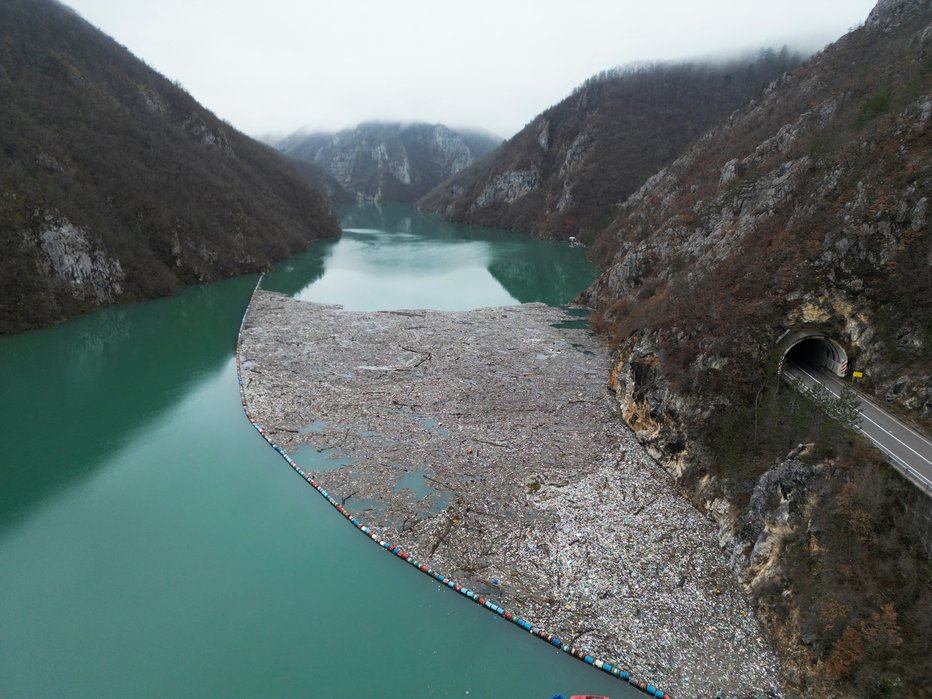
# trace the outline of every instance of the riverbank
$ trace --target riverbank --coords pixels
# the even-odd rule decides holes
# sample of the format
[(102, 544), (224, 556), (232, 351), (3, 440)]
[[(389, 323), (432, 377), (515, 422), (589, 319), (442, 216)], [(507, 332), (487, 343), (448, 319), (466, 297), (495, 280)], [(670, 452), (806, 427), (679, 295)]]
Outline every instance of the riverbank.
[(420, 559), (576, 645), (638, 671), (677, 696), (706, 696), (721, 688), (725, 696), (754, 696), (778, 685), (777, 666), (748, 603), (731, 576), (711, 525), (675, 491), (669, 476), (650, 459), (624, 425), (605, 386), (610, 360), (605, 346), (585, 330), (554, 326), (567, 319), (560, 310), (537, 304), (454, 313), (426, 311), (351, 313), (258, 291), (242, 334), (243, 379), (253, 414), (289, 453), (318, 457), (317, 466), (297, 461), (353, 512)]

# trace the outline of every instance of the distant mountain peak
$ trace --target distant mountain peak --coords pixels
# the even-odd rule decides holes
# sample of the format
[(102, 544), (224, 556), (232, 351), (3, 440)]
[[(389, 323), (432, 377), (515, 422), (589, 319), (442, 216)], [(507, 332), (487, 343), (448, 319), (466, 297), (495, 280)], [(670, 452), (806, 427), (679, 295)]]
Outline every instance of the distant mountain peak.
[(316, 166), (359, 200), (414, 201), (442, 181), (465, 168), (500, 144), (494, 139), (477, 132), (459, 132), (440, 123), (371, 121), (334, 133), (300, 131), (282, 140), (277, 147), (290, 159)]

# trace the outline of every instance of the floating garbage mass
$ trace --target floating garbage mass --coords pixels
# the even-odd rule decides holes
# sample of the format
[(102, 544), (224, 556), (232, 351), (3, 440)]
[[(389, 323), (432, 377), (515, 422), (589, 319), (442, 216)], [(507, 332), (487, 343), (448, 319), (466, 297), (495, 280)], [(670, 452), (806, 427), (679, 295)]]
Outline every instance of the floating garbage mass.
[[(669, 695), (628, 670), (589, 655), (584, 650), (575, 648), (552, 634), (505, 610), (490, 600), (464, 587), (454, 580), (416, 559), (409, 553), (380, 538), (376, 532), (355, 517), (334, 497), (308, 473), (304, 471), (284, 449), (274, 442), (272, 438), (252, 415), (246, 396), (242, 373), (240, 352), (242, 336), (252, 305), (252, 297), (245, 310), (238, 333), (235, 357), (236, 371), (242, 407), (249, 422), (263, 438), (291, 467), (299, 476), (322, 496), (345, 518), (358, 530), (388, 552), (444, 585), (551, 645), (580, 660), (639, 689), (648, 695), (660, 699), (672, 699)], [(264, 275), (260, 275), (253, 293), (253, 297), (260, 286)]]

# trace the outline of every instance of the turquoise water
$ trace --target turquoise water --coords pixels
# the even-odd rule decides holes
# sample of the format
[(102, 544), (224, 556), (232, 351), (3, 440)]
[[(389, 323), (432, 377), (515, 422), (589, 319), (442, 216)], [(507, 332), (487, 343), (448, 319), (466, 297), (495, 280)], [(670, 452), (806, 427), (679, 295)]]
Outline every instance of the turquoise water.
[(596, 274), (583, 249), (556, 242), (534, 240), (524, 235), (480, 227), (453, 224), (436, 217), (417, 213), (411, 204), (370, 205), (352, 208), (342, 216), (343, 234), (340, 240), (321, 242), (277, 267), (263, 282), (263, 288), (283, 292), (304, 300), (342, 305), (348, 310), (387, 310), (424, 308), (455, 310), (541, 301), (554, 306), (568, 303), (591, 282)]
[[(0, 339), (0, 371), (4, 378), (0, 416), (4, 441), (0, 469), (0, 697), (550, 697), (553, 692), (640, 696), (623, 684), (559, 652), (399, 562), (356, 531), (295, 474), (249, 425), (239, 403), (233, 355), (238, 324), (256, 279), (252, 276), (188, 290), (171, 298), (105, 310), (53, 328)], [(322, 245), (291, 260), (270, 281), (290, 283), (298, 294), (326, 278), (341, 242)], [(427, 220), (412, 213), (412, 227), (422, 233)], [(296, 268), (312, 271), (298, 280)], [(456, 237), (444, 227), (442, 238)]]

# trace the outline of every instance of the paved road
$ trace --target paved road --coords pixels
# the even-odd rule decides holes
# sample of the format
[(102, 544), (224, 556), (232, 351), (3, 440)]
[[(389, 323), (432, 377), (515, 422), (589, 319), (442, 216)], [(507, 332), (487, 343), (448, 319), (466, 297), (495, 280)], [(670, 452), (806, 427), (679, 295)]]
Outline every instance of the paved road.
[[(932, 497), (932, 441), (885, 411), (862, 393), (855, 391), (861, 402), (861, 422), (858, 428), (867, 438), (887, 456), (889, 461), (919, 487)], [(838, 377), (818, 368), (787, 362), (783, 374), (799, 380), (809, 388), (815, 383), (819, 383), (837, 397), (846, 384)]]

